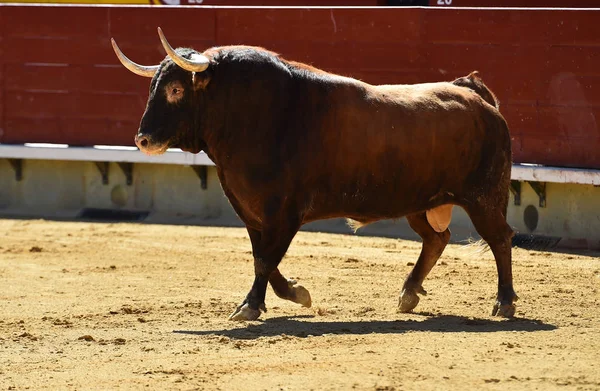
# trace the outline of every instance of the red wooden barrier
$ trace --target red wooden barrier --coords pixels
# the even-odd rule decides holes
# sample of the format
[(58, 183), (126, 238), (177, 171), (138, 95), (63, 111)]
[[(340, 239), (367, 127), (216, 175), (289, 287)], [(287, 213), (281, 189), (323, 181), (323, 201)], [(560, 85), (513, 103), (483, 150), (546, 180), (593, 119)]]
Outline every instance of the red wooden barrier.
[(429, 6), (446, 7), (558, 7), (581, 8), (600, 8), (600, 0), (429, 0)]
[(182, 8), (136, 7), (37, 6), (0, 5), (0, 127), (0, 143), (50, 142), (80, 145), (103, 144), (131, 144), (146, 102), (149, 80), (132, 74), (119, 65), (108, 40), (114, 36), (126, 54), (138, 63), (157, 64), (165, 56), (156, 33), (156, 26), (161, 26), (172, 44), (203, 49), (215, 45), (244, 43), (263, 46), (281, 53), (286, 58), (307, 62), (323, 69), (359, 78), (370, 83), (410, 83), (453, 79), (478, 68), (486, 82), (497, 94), (511, 130), (515, 161), (564, 166), (600, 168), (600, 132), (596, 118), (600, 118), (600, 10), (506, 10), (380, 7), (356, 9), (328, 8), (232, 8), (204, 7)]

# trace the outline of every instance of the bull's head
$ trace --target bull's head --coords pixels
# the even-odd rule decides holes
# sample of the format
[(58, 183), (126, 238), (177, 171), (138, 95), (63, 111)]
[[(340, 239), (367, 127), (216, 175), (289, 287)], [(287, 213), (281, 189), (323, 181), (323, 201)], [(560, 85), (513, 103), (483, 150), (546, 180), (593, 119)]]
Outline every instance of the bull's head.
[(114, 39), (111, 40), (114, 51), (121, 62), (127, 69), (138, 75), (152, 78), (147, 105), (135, 138), (135, 143), (140, 150), (148, 154), (161, 154), (171, 147), (177, 147), (197, 153), (202, 146), (196, 134), (197, 120), (197, 89), (196, 73), (205, 71), (209, 65), (209, 58), (191, 49), (173, 49), (166, 39), (161, 29), (157, 29), (163, 46), (168, 55), (159, 65), (151, 66), (142, 66), (130, 60), (121, 52)]

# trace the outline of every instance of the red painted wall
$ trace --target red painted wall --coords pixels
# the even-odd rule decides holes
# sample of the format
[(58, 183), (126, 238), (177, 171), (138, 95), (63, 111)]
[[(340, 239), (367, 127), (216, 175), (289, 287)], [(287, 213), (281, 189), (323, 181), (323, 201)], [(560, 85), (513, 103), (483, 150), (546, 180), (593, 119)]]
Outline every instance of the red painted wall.
[(149, 80), (132, 74), (119, 65), (108, 40), (113, 36), (126, 54), (138, 63), (156, 64), (165, 56), (156, 33), (156, 26), (161, 26), (172, 44), (202, 49), (215, 45), (244, 43), (263, 46), (281, 53), (286, 58), (307, 62), (326, 70), (356, 77), (371, 83), (410, 83), (453, 79), (477, 69), (498, 96), (511, 129), (515, 161), (565, 166), (600, 168), (600, 132), (597, 121), (600, 112), (600, 10), (507, 10), (379, 7), (356, 9), (270, 9), (197, 7), (189, 8), (145, 7), (29, 6), (0, 5), (0, 143), (49, 142), (81, 145), (104, 144), (131, 144), (146, 102)]

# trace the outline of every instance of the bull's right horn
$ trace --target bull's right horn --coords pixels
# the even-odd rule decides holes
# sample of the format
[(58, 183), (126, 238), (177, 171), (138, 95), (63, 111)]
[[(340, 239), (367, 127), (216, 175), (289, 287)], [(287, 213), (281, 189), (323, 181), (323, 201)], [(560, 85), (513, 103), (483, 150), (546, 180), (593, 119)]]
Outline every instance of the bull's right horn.
[(140, 65), (132, 61), (124, 55), (117, 45), (115, 39), (111, 38), (112, 47), (120, 61), (127, 69), (136, 74), (141, 76), (148, 77), (152, 78), (158, 69), (160, 65), (150, 66), (146, 66)]
[(191, 59), (187, 59), (176, 53), (176, 52), (168, 42), (162, 31), (162, 29), (158, 26), (158, 33), (162, 44), (166, 52), (177, 65), (186, 70), (192, 72), (201, 72), (207, 69), (209, 64), (209, 59), (205, 56), (201, 54), (197, 53), (193, 54)]

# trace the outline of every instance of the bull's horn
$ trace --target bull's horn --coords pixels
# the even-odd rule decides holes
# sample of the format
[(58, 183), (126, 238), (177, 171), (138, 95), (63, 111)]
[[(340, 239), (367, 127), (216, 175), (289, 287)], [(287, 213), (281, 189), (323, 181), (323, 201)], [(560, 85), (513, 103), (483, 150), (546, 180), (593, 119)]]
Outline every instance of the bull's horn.
[(201, 72), (207, 69), (209, 63), (209, 59), (205, 56), (201, 54), (196, 53), (192, 54), (191, 59), (187, 59), (176, 53), (166, 39), (160, 27), (158, 27), (158, 33), (162, 44), (165, 50), (172, 60), (179, 66), (184, 69), (188, 71), (195, 72)]
[(124, 55), (117, 45), (115, 40), (112, 37), (111, 40), (112, 46), (116, 54), (120, 61), (127, 69), (136, 74), (141, 76), (148, 77), (152, 78), (158, 69), (160, 65), (150, 66), (146, 66), (140, 65), (132, 61)]

